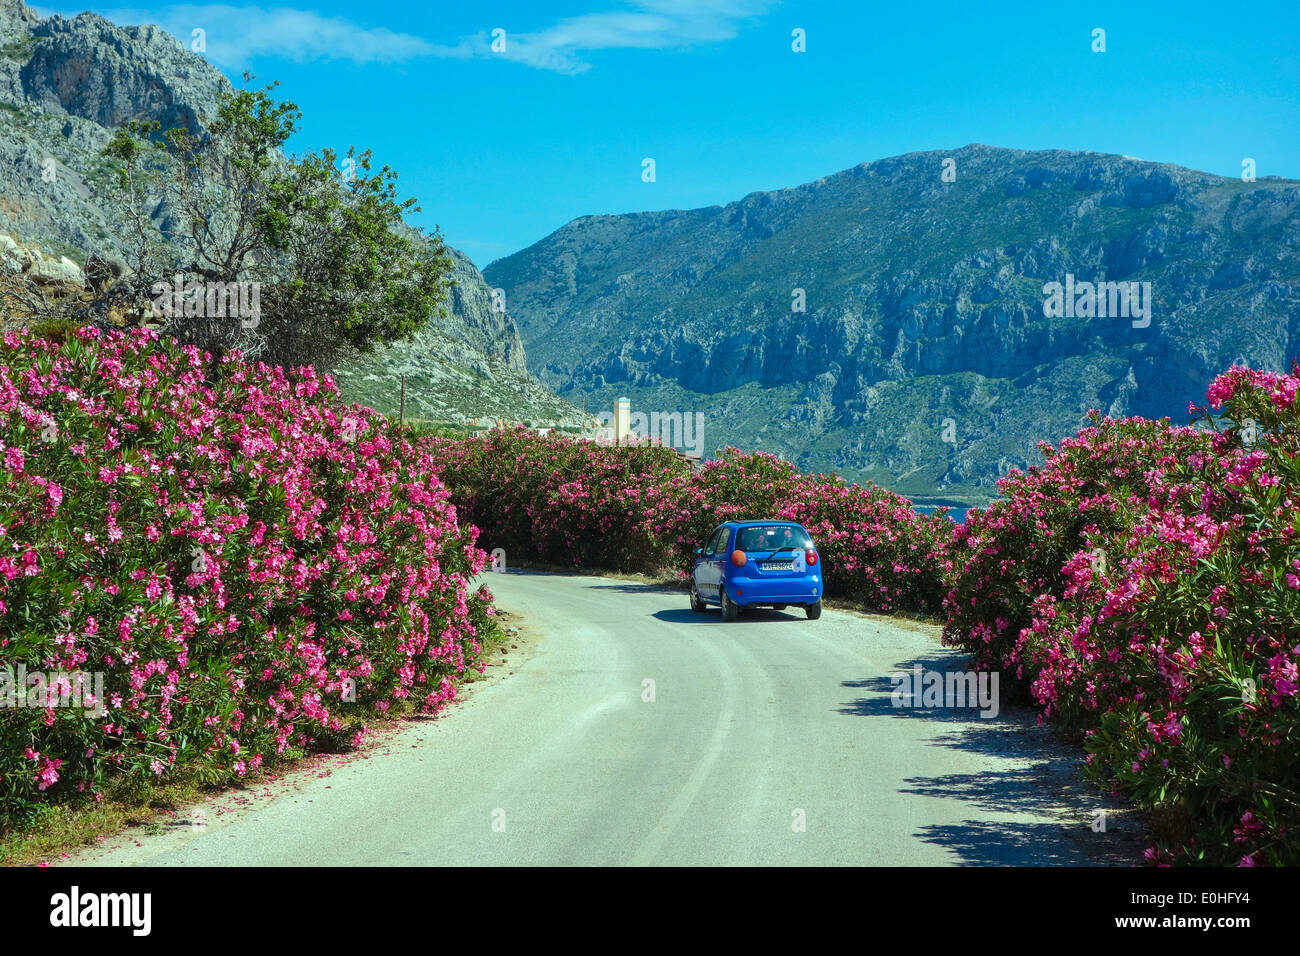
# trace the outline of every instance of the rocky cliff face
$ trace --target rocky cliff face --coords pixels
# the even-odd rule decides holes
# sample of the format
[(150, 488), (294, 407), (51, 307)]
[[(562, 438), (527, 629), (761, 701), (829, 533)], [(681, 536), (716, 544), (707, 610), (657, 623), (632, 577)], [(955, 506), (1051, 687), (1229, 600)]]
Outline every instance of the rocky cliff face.
[[(127, 120), (159, 120), (163, 128), (184, 127), (197, 132), (215, 112), (218, 93), (231, 85), (220, 71), (156, 26), (120, 27), (93, 13), (43, 19), (19, 0), (0, 0), (0, 234), (46, 247), (46, 260), (58, 262), (61, 255), (83, 264), (88, 254), (121, 252), (108, 215), (99, 202), (106, 170), (99, 155), (117, 126)], [(455, 283), (445, 319), (432, 321), (412, 343), (400, 343), (341, 371), (340, 378), (352, 399), (386, 406), (392, 378), (383, 369), (409, 369), (409, 399), (440, 420), (463, 421), (486, 415), (556, 424), (580, 424), (589, 419), (528, 375), (518, 327), (508, 315), (492, 311), (489, 290), (470, 261), (453, 250)], [(417, 382), (433, 392), (419, 395)]]
[[(772, 448), (809, 466), (874, 479), (914, 494), (988, 494), (1001, 471), (1041, 460), (1034, 443), (1074, 433), (1087, 409), (1185, 420), (1188, 400), (1202, 400), (1209, 378), (1236, 360), (1282, 369), (1300, 350), (1300, 183), (1275, 179), (1246, 182), (1120, 156), (970, 146), (950, 152), (919, 153), (868, 163), (793, 189), (754, 194), (724, 207), (579, 219), (484, 271), (491, 285), (503, 287), (521, 327), (531, 366), (564, 394), (627, 392), (646, 409), (705, 411), (711, 448), (729, 443)], [(1150, 319), (1043, 313), (1047, 282), (1150, 282)]]
[[(444, 332), (455, 330), (457, 339), (471, 346), (489, 359), (520, 373), (526, 373), (527, 365), (520, 332), (515, 320), (506, 312), (495, 310), (492, 300), (492, 293), (482, 275), (469, 259), (457, 250), (450, 249), (453, 266), (452, 301), (447, 305), (448, 321), (439, 328)], [(426, 331), (417, 341), (433, 337)]]
[(69, 21), (57, 15), (36, 23), (31, 30), (33, 53), (18, 73), (28, 102), (45, 112), (62, 112), (113, 129), (129, 119), (160, 120), (163, 129), (182, 127), (198, 133), (205, 117), (214, 114), (216, 91), (231, 86), (222, 73), (206, 61), (186, 50), (177, 40), (156, 26), (118, 27), (94, 13), (84, 13)]
[(155, 27), (118, 28), (95, 14), (85, 13), (67, 21), (58, 15), (42, 19), (19, 0), (0, 0), (0, 231), (46, 242), (60, 252), (113, 252), (117, 246), (104, 211), (95, 200), (95, 185), (103, 170), (98, 156), (116, 126), (127, 119), (158, 119), (168, 126), (181, 125), (197, 130), (200, 116), (213, 112), (217, 91), (230, 84), (216, 69)]

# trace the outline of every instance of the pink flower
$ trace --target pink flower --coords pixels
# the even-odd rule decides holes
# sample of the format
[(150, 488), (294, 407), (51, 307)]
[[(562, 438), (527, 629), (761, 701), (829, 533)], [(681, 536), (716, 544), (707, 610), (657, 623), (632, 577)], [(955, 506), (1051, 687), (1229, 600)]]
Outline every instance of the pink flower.
[(37, 774), (38, 790), (43, 791), (58, 781), (59, 777), (58, 769), (63, 765), (60, 759), (45, 758)]

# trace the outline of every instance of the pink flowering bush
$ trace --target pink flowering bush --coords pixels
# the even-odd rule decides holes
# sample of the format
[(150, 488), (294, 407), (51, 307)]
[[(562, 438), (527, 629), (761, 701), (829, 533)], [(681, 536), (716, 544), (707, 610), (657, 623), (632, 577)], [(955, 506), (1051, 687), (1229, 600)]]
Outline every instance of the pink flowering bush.
[(645, 534), (643, 497), (677, 476), (689, 473), (689, 466), (668, 449), (651, 446), (608, 446), (520, 429), (492, 431), (480, 439), (435, 440), (441, 478), (452, 492), (463, 520), (480, 528), (486, 548), (505, 548), (508, 560), (531, 560), (567, 566), (624, 571), (655, 570), (661, 557)]
[(746, 454), (732, 448), (696, 472), (668, 449), (642, 446), (614, 447), (553, 435), (541, 436), (522, 430), (492, 432), (483, 438), (439, 441), (440, 475), (452, 492), (463, 518), (481, 528), (485, 547), (505, 549), (508, 560), (532, 560), (593, 569), (688, 573), (694, 553), (718, 524), (730, 519), (775, 518), (800, 521), (811, 532), (824, 560), (827, 596), (849, 598), (876, 609), (938, 610), (941, 595), (940, 555), (953, 525), (944, 515), (921, 516), (901, 497), (875, 487), (847, 486), (830, 476), (800, 474), (792, 465), (765, 453)]
[(1047, 453), (1047, 463), (1001, 483), (1004, 499), (958, 528), (947, 563), (946, 642), (970, 651), (979, 667), (998, 669), (1049, 718), (1084, 735), (1091, 777), (1149, 812), (1155, 827), (1148, 858), (1154, 863), (1293, 864), (1300, 862), (1300, 754), (1297, 750), (1297, 665), (1300, 661), (1300, 482), (1300, 409), (1295, 404), (1297, 377), (1233, 368), (1210, 386), (1205, 431), (1140, 420), (1101, 421)]
[(478, 664), (482, 642), (492, 628), (490, 594), (466, 583), (486, 562), (434, 472), (429, 441), (416, 442), (375, 412), (339, 403), (333, 381), (302, 368), (289, 374), (229, 357), (217, 367), (193, 351), (165, 346), (149, 333), (103, 335), (86, 329), (58, 343), (9, 332), (0, 354), (0, 667), (104, 674), (103, 711), (42, 705), (0, 709), (0, 826), (23, 820), (41, 802), (80, 792), (96, 795), (112, 775), (150, 781), (184, 768), (213, 783), (239, 778), (287, 752), (359, 741), (367, 714), (436, 711), (455, 696), (458, 678)]

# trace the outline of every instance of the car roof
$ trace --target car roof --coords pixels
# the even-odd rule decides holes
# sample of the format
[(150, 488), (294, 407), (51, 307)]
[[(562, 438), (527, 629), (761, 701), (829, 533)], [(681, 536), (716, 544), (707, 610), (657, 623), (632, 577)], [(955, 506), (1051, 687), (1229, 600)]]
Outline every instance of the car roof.
[(726, 525), (738, 528), (758, 526), (784, 525), (803, 528), (798, 522), (782, 519), (772, 519), (770, 520), (758, 520), (734, 521), (726, 522)]

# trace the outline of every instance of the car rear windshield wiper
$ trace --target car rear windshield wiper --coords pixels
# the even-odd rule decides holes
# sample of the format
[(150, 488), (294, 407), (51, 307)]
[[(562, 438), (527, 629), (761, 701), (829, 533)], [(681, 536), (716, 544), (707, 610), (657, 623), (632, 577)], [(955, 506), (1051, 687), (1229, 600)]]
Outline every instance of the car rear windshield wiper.
[(802, 546), (790, 544), (780, 547), (775, 550), (765, 558), (759, 560), (768, 560), (770, 559), (780, 552), (788, 549), (799, 550)]

